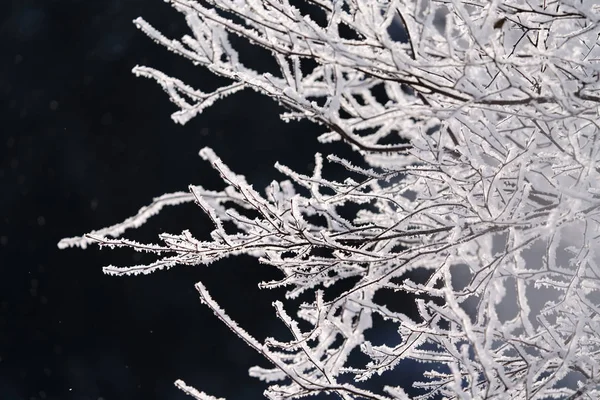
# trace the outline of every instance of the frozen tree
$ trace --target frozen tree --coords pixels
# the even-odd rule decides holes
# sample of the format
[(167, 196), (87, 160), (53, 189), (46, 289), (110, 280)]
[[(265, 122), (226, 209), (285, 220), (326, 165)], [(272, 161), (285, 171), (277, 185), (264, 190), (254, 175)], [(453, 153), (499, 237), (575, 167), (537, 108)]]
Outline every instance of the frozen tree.
[[(276, 315), (291, 334), (290, 339), (272, 338), (259, 342), (230, 318), (200, 282), (196, 286), (201, 299), (229, 328), (272, 363), (272, 368), (253, 367), (249, 374), (267, 382), (266, 396), (274, 400), (332, 392), (345, 399), (600, 399), (600, 62), (600, 7), (592, 0), (255, 0), (169, 0), (184, 15), (191, 32), (178, 40), (167, 38), (140, 17), (136, 26), (159, 44), (231, 82), (209, 94), (149, 67), (135, 67), (135, 74), (157, 80), (178, 108), (173, 121), (183, 124), (220, 99), (243, 89), (252, 89), (275, 100), (286, 110), (280, 115), (285, 121), (309, 119), (322, 127), (321, 142), (345, 141), (365, 162), (352, 162), (335, 155), (315, 155), (315, 169), (307, 174), (276, 165), (285, 178), (260, 191), (230, 169), (207, 147), (199, 153), (223, 177), (224, 189), (218, 192), (191, 185), (188, 192), (164, 194), (125, 222), (60, 242), (60, 247), (94, 244), (157, 253), (154, 263), (125, 267), (106, 266), (104, 272), (115, 275), (144, 274), (174, 266), (208, 264), (230, 255), (247, 254), (280, 271), (281, 279), (262, 283), (263, 288), (286, 287), (286, 297), (274, 303)], [(138, 227), (164, 207), (194, 201), (215, 225), (210, 238), (196, 239), (188, 232), (160, 235), (161, 244), (143, 244), (120, 237), (127, 229)], [(424, 363), (423, 379), (410, 385), (375, 386), (376, 376), (412, 361)], [(267, 50), (279, 67), (278, 73), (256, 71), (245, 63), (233, 44), (241, 40)], [(411, 295), (419, 317), (398, 311), (375, 294), (388, 290)], [(395, 325), (396, 345), (378, 345), (369, 338), (382, 319)], [(197, 400), (212, 398), (178, 380), (177, 385)], [(327, 162), (344, 166), (348, 176), (332, 178)]]

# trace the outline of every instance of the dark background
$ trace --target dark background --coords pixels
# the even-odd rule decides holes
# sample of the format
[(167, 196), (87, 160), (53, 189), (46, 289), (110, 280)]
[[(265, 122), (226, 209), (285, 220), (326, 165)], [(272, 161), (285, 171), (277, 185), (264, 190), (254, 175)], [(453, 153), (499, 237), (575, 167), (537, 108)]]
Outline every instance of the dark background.
[[(113, 400), (187, 399), (172, 383), (178, 377), (210, 394), (231, 399), (261, 398), (265, 384), (247, 376), (249, 366), (267, 363), (224, 327), (200, 301), (192, 285), (201, 279), (231, 316), (259, 339), (278, 333), (271, 302), (278, 294), (258, 290), (258, 281), (276, 278), (277, 274), (248, 257), (238, 257), (206, 267), (180, 267), (147, 276), (114, 278), (102, 274), (101, 267), (108, 264), (129, 265), (142, 262), (133, 251), (100, 250), (96, 248), (59, 250), (56, 243), (62, 238), (79, 235), (123, 220), (162, 193), (186, 190), (190, 183), (216, 189), (222, 187), (215, 171), (197, 155), (202, 146), (211, 146), (231, 168), (244, 174), (260, 190), (278, 176), (272, 165), (278, 160), (298, 170), (308, 173), (319, 129), (307, 123), (285, 124), (278, 119), (278, 106), (269, 99), (252, 92), (239, 93), (220, 102), (182, 128), (169, 118), (176, 108), (155, 82), (133, 76), (131, 69), (137, 64), (154, 66), (205, 91), (224, 83), (154, 43), (134, 27), (132, 20), (140, 15), (174, 39), (187, 32), (184, 17), (160, 0), (2, 1), (0, 7), (0, 292), (0, 400), (68, 399)], [(206, 239), (212, 225), (194, 205), (167, 209), (144, 228), (126, 236), (156, 242), (158, 232), (180, 233), (185, 228)]]
[[(284, 179), (272, 167), (277, 160), (302, 173), (311, 172), (314, 150), (354, 157), (343, 144), (318, 145), (316, 138), (323, 129), (306, 122), (286, 124), (279, 120), (280, 109), (270, 98), (248, 91), (225, 98), (183, 127), (170, 120), (170, 114), (177, 110), (155, 82), (133, 76), (131, 69), (137, 64), (155, 67), (206, 92), (226, 83), (156, 44), (135, 28), (132, 20), (140, 15), (172, 39), (188, 33), (184, 18), (161, 0), (6, 0), (0, 3), (0, 242), (0, 400), (118, 400), (187, 399), (172, 383), (179, 378), (212, 395), (232, 400), (261, 398), (267, 385), (247, 376), (248, 367), (268, 364), (225, 327), (199, 300), (193, 284), (201, 280), (224, 309), (257, 339), (284, 334), (270, 303), (284, 293), (258, 290), (258, 282), (278, 278), (277, 272), (248, 257), (234, 257), (207, 267), (178, 267), (147, 276), (113, 277), (102, 275), (102, 265), (131, 265), (153, 259), (127, 250), (72, 249), (58, 250), (57, 241), (122, 221), (163, 193), (185, 190), (192, 183), (215, 189), (223, 187), (216, 172), (197, 155), (202, 146), (210, 146), (235, 171), (242, 173), (260, 190), (273, 179)], [(166, 209), (140, 230), (126, 233), (127, 238), (156, 242), (159, 232), (179, 233), (187, 228), (200, 239), (207, 239), (212, 226), (198, 207), (187, 205)], [(259, 69), (273, 68), (273, 62), (264, 52), (245, 46), (241, 56)], [(413, 366), (401, 374), (409, 382), (418, 369)], [(395, 297), (392, 305), (405, 307), (406, 299)]]

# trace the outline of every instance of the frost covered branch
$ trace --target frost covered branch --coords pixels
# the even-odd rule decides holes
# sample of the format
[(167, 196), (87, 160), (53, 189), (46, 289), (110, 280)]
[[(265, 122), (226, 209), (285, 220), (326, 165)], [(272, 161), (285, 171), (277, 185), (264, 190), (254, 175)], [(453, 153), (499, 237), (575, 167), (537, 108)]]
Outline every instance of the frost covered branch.
[[(207, 94), (150, 67), (135, 67), (135, 74), (155, 79), (179, 108), (172, 119), (183, 124), (223, 97), (247, 88), (268, 96), (283, 106), (282, 120), (308, 119), (324, 127), (321, 142), (344, 141), (363, 156), (365, 165), (355, 165), (332, 154), (325, 159), (347, 168), (345, 180), (332, 179), (320, 154), (315, 155), (315, 170), (307, 176), (277, 163), (276, 169), (288, 179), (274, 182), (262, 193), (225, 165), (208, 147), (199, 153), (222, 176), (225, 188), (218, 192), (191, 185), (188, 193), (166, 194), (123, 223), (60, 242), (59, 247), (99, 245), (154, 252), (160, 257), (153, 264), (125, 267), (105, 266), (105, 272), (114, 275), (148, 273), (179, 264), (204, 265), (230, 255), (247, 254), (280, 271), (282, 279), (261, 283), (264, 288), (287, 287), (286, 301), (301, 296), (306, 302), (292, 314), (286, 313), (283, 302), (275, 302), (276, 314), (294, 338), (284, 342), (271, 337), (261, 344), (230, 319), (199, 282), (197, 286), (202, 299), (222, 322), (272, 363), (272, 369), (253, 367), (249, 373), (271, 385), (265, 393), (271, 399), (297, 398), (322, 392), (335, 393), (342, 398), (393, 399), (597, 399), (600, 395), (600, 258), (598, 254), (600, 231), (600, 49), (598, 45), (600, 10), (591, 0), (392, 0), (388, 1), (332, 0), (171, 0), (172, 5), (184, 15), (192, 33), (178, 40), (167, 38), (140, 17), (134, 23), (153, 40), (232, 83)], [(137, 228), (164, 206), (194, 201), (215, 225), (209, 240), (199, 240), (188, 233), (159, 235), (163, 244), (143, 244), (119, 237), (129, 228)], [(374, 376), (400, 367), (408, 359), (428, 365), (422, 382), (367, 391), (365, 384)], [(244, 65), (229, 39), (235, 35), (269, 51), (279, 67), (279, 73), (260, 72)], [(375, 294), (387, 288), (412, 294), (419, 314), (416, 319), (377, 301)], [(373, 345), (368, 335), (378, 328), (374, 314), (397, 325), (397, 346)], [(329, 288), (345, 280), (353, 287), (325, 302)], [(352, 352), (360, 351), (369, 361), (360, 366), (348, 360)], [(178, 381), (182, 389), (197, 399), (211, 398)], [(401, 30), (406, 40), (397, 40), (389, 32)], [(300, 330), (299, 319), (313, 327), (307, 331)]]

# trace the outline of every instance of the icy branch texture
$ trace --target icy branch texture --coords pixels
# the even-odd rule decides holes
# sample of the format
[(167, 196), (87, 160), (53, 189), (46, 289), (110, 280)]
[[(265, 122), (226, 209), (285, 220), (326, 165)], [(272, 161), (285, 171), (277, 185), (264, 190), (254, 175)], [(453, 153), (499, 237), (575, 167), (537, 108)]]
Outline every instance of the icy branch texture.
[[(327, 129), (320, 141), (345, 141), (364, 157), (364, 165), (356, 166), (334, 155), (326, 161), (343, 165), (349, 172), (345, 181), (328, 180), (323, 157), (317, 153), (314, 172), (306, 176), (279, 165), (275, 167), (288, 178), (259, 192), (226, 166), (209, 148), (200, 153), (222, 177), (226, 188), (218, 192), (191, 185), (189, 193), (166, 194), (123, 223), (59, 243), (63, 247), (92, 243), (153, 252), (160, 256), (150, 265), (105, 268), (105, 272), (114, 275), (148, 273), (178, 264), (205, 265), (227, 256), (247, 253), (281, 272), (281, 280), (262, 284), (263, 288), (288, 287), (287, 298), (274, 304), (276, 314), (294, 337), (290, 342), (270, 338), (261, 344), (227, 316), (201, 283), (196, 284), (202, 300), (232, 330), (273, 364), (271, 369), (255, 367), (249, 373), (270, 384), (265, 393), (271, 399), (294, 399), (323, 392), (336, 394), (345, 399), (600, 399), (600, 256), (600, 129), (599, 10), (592, 0), (254, 0), (171, 0), (172, 5), (184, 15), (192, 33), (178, 40), (168, 39), (140, 17), (134, 23), (153, 40), (232, 83), (207, 94), (150, 67), (135, 67), (135, 74), (155, 79), (179, 108), (172, 119), (183, 124), (223, 97), (248, 88), (272, 98), (286, 109), (283, 120), (308, 119)], [(128, 228), (138, 227), (165, 205), (173, 205), (193, 200), (215, 223), (210, 240), (198, 240), (189, 233), (159, 235), (163, 244), (142, 244), (118, 237)], [(402, 366), (406, 359), (429, 364), (431, 368), (413, 388), (397, 386), (366, 390), (365, 382), (376, 375)], [(281, 69), (277, 76), (244, 66), (229, 39), (235, 35), (269, 51)], [(415, 319), (376, 301), (375, 294), (384, 288), (413, 293), (420, 318)], [(397, 346), (375, 346), (367, 338), (376, 314), (397, 325)], [(341, 281), (353, 282), (352, 288), (332, 298), (326, 294)], [(348, 357), (352, 351), (364, 353), (369, 362), (351, 366)], [(300, 296), (307, 301), (298, 309), (286, 311), (285, 301)], [(196, 399), (212, 398), (179, 382), (184, 390)], [(310, 325), (310, 330), (300, 330), (299, 319)], [(394, 28), (405, 40), (389, 36)], [(414, 275), (427, 278), (415, 283)]]

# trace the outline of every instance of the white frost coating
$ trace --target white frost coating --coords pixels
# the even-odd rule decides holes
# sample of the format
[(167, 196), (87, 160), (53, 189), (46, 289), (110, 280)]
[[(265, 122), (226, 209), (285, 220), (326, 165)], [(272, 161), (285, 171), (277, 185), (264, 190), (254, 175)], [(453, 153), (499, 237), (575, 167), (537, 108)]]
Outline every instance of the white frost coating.
[[(210, 94), (206, 94), (200, 91), (194, 89), (177, 79), (172, 78), (157, 70), (147, 67), (137, 66), (132, 70), (136, 75), (154, 79), (161, 85), (164, 91), (168, 94), (171, 101), (178, 106), (181, 110), (172, 114), (172, 119), (179, 124), (183, 125), (205, 109), (213, 105), (215, 101), (237, 92), (245, 88), (245, 84), (235, 83), (217, 90)], [(194, 104), (189, 104), (183, 96), (194, 101)]]
[(182, 380), (175, 381), (175, 386), (181, 390), (188, 395), (192, 397), (197, 400), (224, 400), (223, 398), (219, 398), (212, 396), (206, 394), (188, 385)]
[(77, 247), (86, 248), (88, 244), (98, 241), (92, 237), (104, 237), (108, 236), (117, 237), (121, 235), (126, 230), (132, 228), (137, 228), (144, 224), (148, 219), (160, 212), (163, 207), (168, 206), (172, 206), (192, 201), (194, 201), (194, 197), (191, 193), (177, 192), (162, 195), (154, 199), (150, 205), (141, 208), (135, 216), (128, 218), (121, 223), (110, 226), (99, 230), (93, 231), (84, 236), (80, 237), (67, 238), (63, 239), (59, 242), (58, 247), (62, 249), (69, 247)]
[[(346, 175), (332, 179), (328, 163), (317, 153), (313, 172), (297, 172), (279, 163), (274, 167), (288, 180), (273, 181), (265, 191), (255, 189), (242, 174), (235, 173), (208, 147), (199, 153), (221, 176), (225, 187), (218, 192), (191, 185), (189, 193), (166, 194), (125, 222), (59, 243), (60, 248), (98, 243), (107, 247), (127, 247), (156, 254), (158, 260), (145, 265), (104, 268), (106, 273), (120, 275), (147, 273), (177, 265), (206, 265), (230, 255), (248, 254), (280, 272), (280, 279), (261, 283), (262, 288), (286, 287), (287, 293), (275, 306), (275, 314), (290, 332), (291, 339), (270, 338), (260, 343), (228, 316), (200, 282), (197, 287), (202, 299), (218, 318), (272, 364), (271, 368), (253, 367), (249, 373), (267, 383), (266, 396), (271, 399), (293, 399), (332, 392), (345, 399), (432, 399), (600, 399), (600, 114), (599, 11), (593, 0), (478, 0), (424, 1), (318, 0), (309, 2), (322, 13), (311, 15), (285, 0), (172, 0), (172, 5), (183, 14), (192, 32), (175, 41), (167, 38), (141, 18), (135, 24), (154, 41), (232, 83), (207, 94), (150, 67), (135, 67), (134, 73), (157, 81), (178, 109), (172, 119), (183, 124), (223, 97), (248, 87), (280, 103), (284, 121), (308, 119), (322, 127), (321, 142), (344, 141), (358, 152), (358, 164), (332, 154), (324, 159), (344, 168)], [(139, 226), (164, 207), (194, 200), (215, 226), (209, 238), (196, 239), (188, 232), (160, 235), (161, 244), (145, 244), (118, 237), (127, 229)], [(280, 74), (260, 73), (243, 64), (229, 39), (233, 34), (267, 50), (280, 68)], [(423, 366), (422, 379), (380, 387), (373, 381), (368, 392), (361, 383), (385, 372), (414, 366), (417, 361)], [(380, 319), (396, 325), (385, 345), (376, 345)], [(409, 316), (393, 299), (393, 292), (402, 292), (415, 311)], [(215, 400), (179, 381), (177, 386), (196, 399)], [(305, 302), (296, 310), (287, 301), (299, 298)], [(363, 361), (354, 361), (352, 354), (360, 352)], [(392, 39), (388, 30), (402, 30)]]

